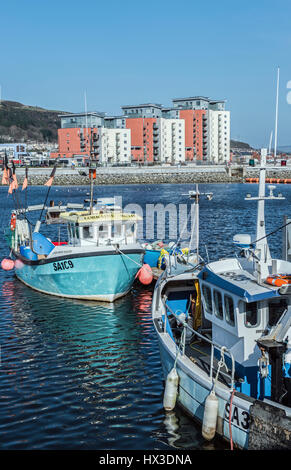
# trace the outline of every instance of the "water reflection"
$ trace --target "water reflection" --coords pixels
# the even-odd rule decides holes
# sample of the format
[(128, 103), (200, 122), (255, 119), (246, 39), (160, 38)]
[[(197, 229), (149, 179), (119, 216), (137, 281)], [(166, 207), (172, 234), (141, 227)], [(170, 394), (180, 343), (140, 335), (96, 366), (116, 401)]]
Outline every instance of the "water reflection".
[[(151, 320), (151, 307), (152, 289), (135, 285), (131, 293), (112, 304), (57, 298), (34, 291), (17, 280), (12, 272), (0, 271), (0, 334), (1, 356), (0, 379), (0, 444), (2, 449), (191, 449), (219, 449), (224, 447), (218, 439), (206, 444), (201, 435), (201, 429), (177, 407), (171, 415), (165, 414), (162, 406), (164, 385), (157, 338)], [(232, 238), (235, 233), (255, 233), (256, 204), (244, 201), (245, 193), (257, 193), (257, 187), (250, 185), (199, 185), (201, 192), (214, 192), (212, 202), (201, 200), (200, 223), (201, 256), (206, 256), (205, 244), (211, 261), (234, 254)], [(147, 203), (185, 203), (185, 195), (193, 185), (134, 185), (114, 187), (115, 196), (121, 194), (125, 205), (138, 200), (144, 209)], [(266, 207), (266, 230), (270, 231), (281, 225), (291, 201), (291, 187), (284, 187), (285, 204), (281, 206), (271, 200)], [(89, 188), (51, 188), (52, 199), (75, 202), (82, 202)], [(9, 218), (9, 210), (13, 208), (12, 200), (6, 198), (7, 188), (0, 188), (0, 222), (3, 230)], [(43, 202), (45, 187), (30, 188), (28, 195), (29, 205)], [(270, 245), (273, 256), (280, 256), (281, 246), (280, 233), (270, 237)], [(98, 197), (112, 197), (112, 186), (98, 186)], [(1, 233), (0, 254), (1, 259), (10, 254)]]

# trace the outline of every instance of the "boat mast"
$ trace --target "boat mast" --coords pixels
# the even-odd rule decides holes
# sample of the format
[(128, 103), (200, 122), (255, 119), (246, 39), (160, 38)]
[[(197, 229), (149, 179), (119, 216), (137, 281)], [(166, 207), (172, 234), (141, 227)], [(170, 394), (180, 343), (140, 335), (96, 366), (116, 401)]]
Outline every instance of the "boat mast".
[(196, 245), (197, 261), (198, 263), (199, 255), (199, 196), (200, 196), (198, 188), (198, 184), (196, 184), (196, 188), (195, 207), (195, 233)]
[[(93, 188), (94, 182), (94, 175), (93, 173), (94, 171), (92, 167), (92, 143), (93, 129), (91, 126), (90, 131), (91, 129), (90, 142), (90, 165), (89, 169), (90, 187), (90, 214), (93, 214), (93, 196), (94, 186)], [(95, 171), (96, 173), (96, 170)]]
[(268, 243), (266, 238), (265, 219), (265, 187), (266, 167), (266, 163), (267, 149), (263, 148), (261, 151), (261, 163), (259, 181), (258, 207), (257, 211), (257, 215), (256, 248), (260, 253), (260, 257), (261, 263), (264, 259), (264, 263), (271, 259)]
[(189, 191), (189, 195), (190, 199), (195, 199), (194, 208), (194, 223), (192, 223), (191, 237), (190, 239), (188, 257), (189, 255), (191, 250), (196, 248), (197, 260), (198, 263), (199, 253), (199, 208), (200, 196), (206, 196), (207, 200), (211, 200), (213, 196), (213, 193), (200, 193), (198, 188), (198, 184), (196, 182), (196, 190), (194, 191)]
[(276, 165), (277, 151), (277, 135), (278, 117), (278, 104), (279, 86), (279, 81), (280, 69), (278, 66), (277, 73), (277, 81), (276, 100), (276, 104), (275, 123), (275, 129), (274, 148), (274, 162)]
[(266, 164), (267, 148), (261, 148), (261, 161), (259, 181), (259, 192), (257, 197), (246, 196), (246, 200), (258, 200), (257, 215), (256, 240), (255, 245), (255, 257), (257, 277), (259, 283), (269, 275), (269, 268), (272, 264), (272, 260), (267, 239), (265, 225), (265, 200), (271, 199), (274, 200), (282, 200), (286, 199), (280, 194), (278, 196), (274, 196), (273, 192), (274, 186), (269, 186), (270, 192), (269, 196), (265, 195)]
[(273, 131), (271, 131), (269, 145), (268, 151), (268, 155), (271, 155), (272, 141), (273, 135)]

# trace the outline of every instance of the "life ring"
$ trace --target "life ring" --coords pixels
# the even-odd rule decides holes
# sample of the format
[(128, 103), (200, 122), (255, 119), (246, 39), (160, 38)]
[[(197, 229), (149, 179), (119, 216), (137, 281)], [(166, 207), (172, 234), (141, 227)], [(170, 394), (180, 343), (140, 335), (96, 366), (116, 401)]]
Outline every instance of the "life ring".
[(16, 227), (16, 214), (14, 213), (13, 212), (11, 216), (10, 227), (12, 231), (14, 231)]
[(291, 275), (285, 276), (278, 275), (276, 276), (270, 276), (266, 278), (266, 282), (269, 284), (274, 285), (278, 287), (282, 287), (280, 286), (285, 285), (291, 284)]

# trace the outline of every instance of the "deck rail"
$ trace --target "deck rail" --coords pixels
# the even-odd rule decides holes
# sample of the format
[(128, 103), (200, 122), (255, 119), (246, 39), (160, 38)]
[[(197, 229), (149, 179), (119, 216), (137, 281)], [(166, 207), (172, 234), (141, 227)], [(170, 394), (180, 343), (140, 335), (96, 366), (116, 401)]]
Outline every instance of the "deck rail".
[[(211, 381), (213, 381), (214, 359), (214, 350), (215, 348), (219, 350), (222, 358), (225, 351), (230, 356), (231, 360), (231, 390), (233, 390), (235, 381), (234, 377), (235, 375), (235, 363), (234, 358), (232, 354), (228, 348), (217, 343), (213, 341), (188, 325), (188, 323), (181, 319), (166, 303), (165, 297), (164, 295), (162, 302), (166, 310), (167, 310), (177, 319), (179, 323), (183, 325), (185, 332), (187, 329), (200, 338), (204, 341), (210, 344), (211, 348), (211, 353), (210, 358), (211, 356), (209, 375)], [(182, 343), (183, 351), (183, 355), (185, 351), (185, 344), (186, 334), (182, 334), (183, 345)], [(166, 329), (166, 322), (165, 320), (164, 325)]]

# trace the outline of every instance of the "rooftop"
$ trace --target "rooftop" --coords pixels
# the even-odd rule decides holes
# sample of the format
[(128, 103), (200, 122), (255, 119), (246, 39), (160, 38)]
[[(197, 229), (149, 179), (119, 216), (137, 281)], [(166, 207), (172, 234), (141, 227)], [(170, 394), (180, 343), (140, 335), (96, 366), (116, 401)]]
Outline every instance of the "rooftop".
[(140, 108), (149, 107), (153, 107), (161, 109), (162, 107), (162, 105), (161, 104), (153, 103), (144, 103), (146, 104), (130, 105), (125, 105), (121, 107), (121, 109), (128, 108)]
[(202, 100), (207, 101), (211, 104), (222, 102), (224, 102), (227, 100), (215, 100), (208, 98), (210, 97), (200, 96), (194, 96), (192, 97), (178, 98), (172, 99), (173, 102), (186, 101)]
[(76, 113), (66, 114), (59, 115), (57, 116), (63, 118), (72, 117), (84, 117), (89, 116), (100, 117), (104, 117), (105, 115), (105, 113), (103, 112), (84, 112), (80, 113)]

